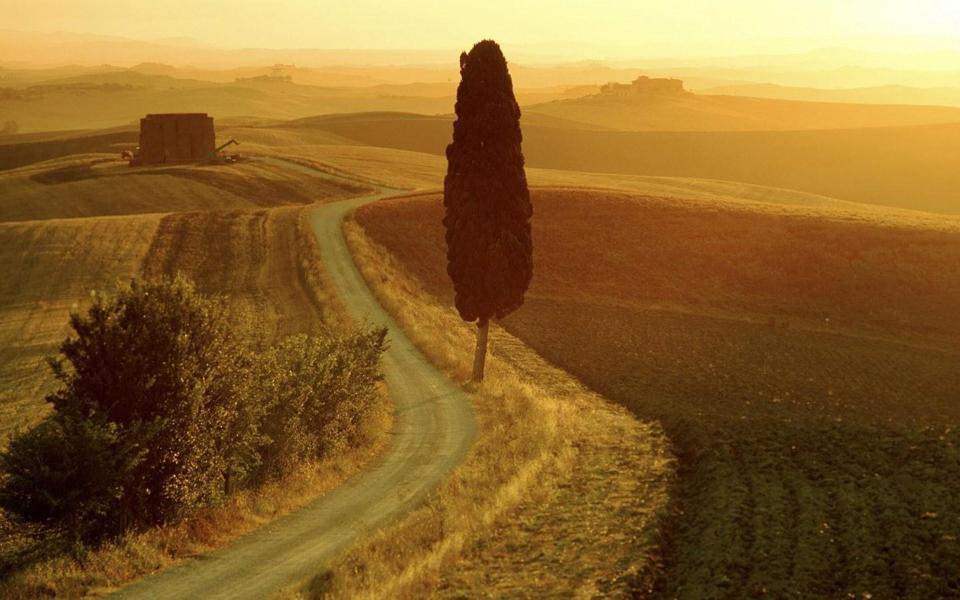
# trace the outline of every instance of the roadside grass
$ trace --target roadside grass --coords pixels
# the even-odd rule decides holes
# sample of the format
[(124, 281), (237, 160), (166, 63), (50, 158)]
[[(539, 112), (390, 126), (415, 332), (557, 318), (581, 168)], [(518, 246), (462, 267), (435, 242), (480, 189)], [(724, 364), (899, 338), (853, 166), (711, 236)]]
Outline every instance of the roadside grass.
[(392, 426), (392, 411), (385, 389), (380, 407), (371, 414), (366, 424), (366, 442), (361, 446), (312, 464), (306, 464), (289, 476), (256, 489), (242, 491), (229, 497), (223, 505), (199, 511), (180, 523), (131, 534), (97, 549), (63, 548), (52, 542), (53, 556), (44, 555), (45, 548), (25, 548), (23, 536), (15, 531), (0, 531), (6, 539), (0, 540), (0, 557), (4, 558), (0, 586), (0, 597), (11, 600), (30, 600), (40, 597), (75, 598), (93, 598), (104, 597), (124, 584), (173, 565), (186, 558), (210, 551), (311, 502), (365, 468), (385, 449)]
[[(333, 565), (287, 597), (421, 597), (425, 595), (460, 597), (481, 594), (508, 596), (624, 596), (649, 584), (656, 569), (657, 527), (664, 513), (673, 476), (673, 461), (659, 426), (641, 421), (589, 391), (566, 374), (548, 364), (501, 328), (493, 327), (488, 379), (480, 386), (468, 388), (478, 419), (479, 437), (466, 460), (424, 505), (355, 547)], [(456, 381), (467, 380), (472, 356), (472, 330), (452, 309), (433, 302), (382, 248), (367, 241), (360, 228), (350, 221), (344, 227), (355, 260), (384, 306), (397, 318), (415, 344)]]
[[(838, 218), (837, 213), (784, 214), (591, 191), (534, 190), (535, 278), (525, 306), (505, 321), (505, 327), (546, 358), (642, 418), (661, 421), (679, 458), (679, 477), (661, 539), (662, 571), (650, 595), (666, 598), (811, 598), (930, 598), (960, 596), (960, 500), (955, 492), (960, 482), (960, 390), (957, 268), (960, 238), (948, 220), (933, 229), (911, 219)], [(452, 296), (446, 276), (438, 198), (428, 196), (363, 207), (355, 219), (437, 298), (446, 301)]]

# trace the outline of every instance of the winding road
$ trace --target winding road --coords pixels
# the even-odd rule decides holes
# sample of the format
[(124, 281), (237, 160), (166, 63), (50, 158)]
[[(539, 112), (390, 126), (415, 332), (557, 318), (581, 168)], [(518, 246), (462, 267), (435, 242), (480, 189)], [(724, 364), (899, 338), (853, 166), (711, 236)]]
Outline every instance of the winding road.
[[(464, 457), (475, 436), (475, 421), (470, 403), (461, 390), (436, 369), (419, 352), (374, 297), (354, 263), (340, 228), (344, 217), (357, 207), (395, 194), (399, 191), (380, 187), (374, 194), (315, 207), (310, 216), (330, 282), (356, 321), (388, 328), (390, 345), (383, 359), (383, 370), (396, 410), (395, 427), (390, 445), (379, 461), (371, 468), (303, 508), (254, 531), (222, 549), (190, 559), (117, 591), (111, 598), (152, 600), (207, 599), (256, 600), (270, 597), (319, 573), (326, 562), (364, 535), (409, 511), (422, 501)], [(347, 179), (291, 162), (264, 157), (263, 161), (314, 176)]]

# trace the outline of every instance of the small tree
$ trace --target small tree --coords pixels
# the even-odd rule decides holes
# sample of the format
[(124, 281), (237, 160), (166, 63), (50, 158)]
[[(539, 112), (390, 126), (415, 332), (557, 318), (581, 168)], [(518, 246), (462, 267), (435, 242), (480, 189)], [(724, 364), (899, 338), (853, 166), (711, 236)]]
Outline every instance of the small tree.
[(452, 142), (447, 148), (448, 169), (444, 184), (444, 197), (448, 271), (454, 285), (456, 306), (462, 319), (479, 324), (472, 380), (483, 381), (489, 320), (504, 317), (521, 306), (532, 276), (532, 244), (530, 224), (532, 213), (521, 148), (520, 110), (515, 98), (506, 61), (499, 47), (494, 41), (484, 39), (460, 57), (461, 80), (458, 89)]

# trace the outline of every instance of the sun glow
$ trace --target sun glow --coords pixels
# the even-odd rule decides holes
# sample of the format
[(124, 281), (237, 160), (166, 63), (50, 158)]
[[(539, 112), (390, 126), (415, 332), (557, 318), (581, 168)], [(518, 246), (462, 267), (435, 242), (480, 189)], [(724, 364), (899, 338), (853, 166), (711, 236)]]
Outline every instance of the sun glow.
[(532, 45), (561, 44), (590, 48), (595, 58), (618, 55), (775, 53), (813, 47), (859, 46), (878, 51), (903, 50), (902, 43), (876, 37), (937, 38), (936, 44), (960, 46), (960, 0), (733, 0), (709, 4), (700, 0), (597, 0), (590, 2), (557, 2), (553, 0), (489, 0), (485, 2), (418, 0), (386, 4), (377, 0), (355, 0), (345, 3), (287, 0), (264, 3), (259, 0), (210, 0), (200, 3), (187, 0), (133, 4), (116, 0), (36, 0), (26, 4), (16, 0), (0, 0), (5, 30), (90, 33), (146, 39), (190, 38), (224, 47), (323, 48), (459, 48), (484, 37), (493, 37), (504, 43)]

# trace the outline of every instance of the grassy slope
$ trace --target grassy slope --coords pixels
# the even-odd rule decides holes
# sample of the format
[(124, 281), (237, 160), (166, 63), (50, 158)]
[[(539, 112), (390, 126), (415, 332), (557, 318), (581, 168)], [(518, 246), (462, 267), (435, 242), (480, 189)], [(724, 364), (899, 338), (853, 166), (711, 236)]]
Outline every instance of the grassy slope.
[[(230, 295), (246, 310), (255, 312), (265, 338), (301, 331), (316, 331), (322, 319), (336, 320), (330, 299), (320, 297), (313, 273), (319, 262), (310, 252), (310, 237), (304, 235), (299, 222), (300, 205), (323, 199), (349, 196), (359, 190), (256, 162), (214, 167), (191, 166), (136, 170), (113, 162), (98, 163), (97, 155), (76, 155), (0, 173), (0, 264), (4, 270), (0, 298), (0, 437), (4, 437), (15, 427), (33, 422), (46, 411), (42, 398), (53, 383), (44, 362), (68, 331), (67, 323), (70, 307), (86, 303), (92, 290), (110, 292), (118, 281), (140, 274), (171, 275), (179, 271), (194, 277), (203, 291)], [(195, 211), (134, 216), (130, 213), (167, 213), (171, 211)]]
[(55, 139), (48, 139), (44, 134), (21, 134), (0, 139), (0, 171), (66, 156), (78, 154), (103, 153), (119, 154), (121, 150), (134, 147), (138, 140), (138, 134), (133, 128), (125, 131), (76, 133), (72, 132), (58, 132), (47, 134)]
[[(954, 425), (958, 422), (956, 348), (960, 327), (952, 317), (960, 307), (956, 270), (960, 260), (960, 234), (889, 222), (886, 226), (833, 219), (831, 214), (803, 216), (725, 209), (608, 194), (540, 191), (534, 193), (536, 273), (526, 306), (506, 321), (506, 327), (552, 361), (642, 416), (661, 418), (682, 458), (685, 475), (675, 502), (676, 516), (665, 545), (665, 570), (659, 591), (666, 597), (738, 597), (745, 593), (783, 597), (837, 597), (870, 593), (875, 597), (933, 597), (956, 594), (960, 507), (951, 491), (960, 476)], [(449, 300), (437, 198), (386, 203), (360, 210), (357, 221), (438, 296)], [(594, 242), (599, 226), (609, 231), (602, 246)]]
[[(309, 597), (423, 597), (526, 596), (559, 597), (622, 596), (643, 586), (654, 568), (650, 556), (673, 476), (673, 463), (657, 425), (638, 421), (621, 409), (590, 392), (563, 372), (549, 365), (519, 341), (496, 326), (491, 331), (492, 349), (485, 383), (469, 389), (478, 419), (478, 438), (465, 461), (423, 506), (356, 546), (304, 589)], [(376, 294), (421, 349), (458, 382), (468, 378), (473, 350), (463, 341), (473, 334), (450, 307), (437, 304), (387, 253), (362, 235), (354, 223), (344, 228), (355, 259)]]
[(650, 95), (621, 97), (600, 94), (574, 99), (564, 99), (525, 107), (525, 112), (560, 117), (607, 128), (634, 131), (738, 131), (815, 130), (901, 126), (960, 122), (960, 109), (954, 107), (859, 104), (819, 102), (802, 102), (791, 100), (737, 96), (684, 94), (680, 95)]
[(15, 427), (31, 424), (47, 412), (42, 397), (53, 383), (43, 357), (52, 353), (68, 331), (67, 319), (71, 307), (88, 300), (91, 290), (111, 290), (117, 281), (136, 275), (160, 221), (159, 216), (150, 215), (136, 217), (38, 221), (0, 225), (0, 329), (0, 435), (4, 438)]
[[(791, 189), (857, 202), (936, 212), (960, 214), (960, 124), (819, 131), (759, 132), (634, 132), (592, 131), (524, 125), (524, 151), (529, 167), (591, 172), (720, 180)], [(450, 138), (450, 118), (378, 113), (327, 118), (299, 125), (306, 130), (321, 131), (368, 145), (441, 155)]]
[[(298, 332), (310, 333), (344, 322), (335, 299), (326, 294), (313, 233), (301, 222), (301, 206), (263, 208), (0, 223), (0, 264), (4, 267), (0, 298), (0, 440), (16, 426), (32, 424), (49, 410), (41, 398), (54, 385), (44, 361), (68, 332), (67, 318), (71, 309), (83, 309), (92, 289), (110, 292), (117, 282), (133, 276), (167, 275), (180, 271), (196, 279), (202, 291), (228, 295), (243, 315), (236, 324), (267, 341)], [(225, 505), (203, 511), (176, 525), (132, 535), (77, 560), (68, 556), (42, 557), (33, 565), (28, 543), (0, 517), (0, 572), (4, 573), (0, 597), (33, 598), (44, 595), (63, 597), (100, 596), (119, 585), (182, 559), (221, 545), (296, 508), (342, 482), (367, 465), (385, 446), (391, 421), (386, 399), (383, 407), (368, 424), (369, 443), (305, 468), (286, 480), (234, 496)], [(219, 208), (241, 197), (226, 190), (238, 190), (259, 204), (303, 202), (315, 191), (319, 198), (349, 195), (357, 190), (336, 187), (311, 178), (284, 179), (289, 176), (269, 166), (236, 165), (242, 169), (217, 169), (206, 186), (222, 190), (219, 195), (210, 192), (208, 208)], [(157, 176), (152, 197), (164, 202), (180, 189), (198, 207), (196, 194), (203, 168), (191, 176)], [(96, 178), (91, 183), (99, 185), (112, 178)], [(81, 157), (78, 164), (89, 165), (89, 157)]]
[(193, 278), (203, 292), (228, 295), (248, 318), (247, 325), (265, 340), (300, 332), (317, 332), (329, 301), (317, 298), (310, 288), (307, 269), (315, 265), (301, 237), (298, 207), (284, 207), (271, 210), (234, 211), (41, 221), (0, 224), (0, 264), (6, 266), (0, 296), (0, 340), (2, 344), (0, 367), (0, 434), (34, 421), (46, 411), (42, 399), (53, 383), (44, 361), (68, 332), (68, 315), (71, 308), (84, 306), (92, 290), (111, 292), (115, 284), (129, 277), (169, 275), (181, 272)]
[(254, 162), (214, 166), (193, 165), (133, 168), (108, 156), (95, 154), (68, 156), (7, 171), (0, 171), (0, 221), (8, 221), (220, 209), (246, 209), (293, 204), (306, 204), (326, 198), (345, 196), (358, 190), (318, 178), (307, 177), (270, 165)]
[[(801, 191), (728, 181), (673, 177), (599, 174), (551, 169), (527, 168), (527, 177), (531, 185), (613, 189), (664, 197), (680, 197), (724, 204), (761, 203), (779, 206), (834, 209), (857, 219), (883, 220), (895, 215), (900, 219), (909, 219), (933, 227), (957, 220), (924, 213), (855, 203)], [(437, 155), (382, 147), (351, 145), (338, 137), (333, 141), (315, 142), (319, 134), (313, 130), (288, 127), (271, 129), (249, 129), (259, 142), (245, 145), (249, 152), (282, 156), (336, 172), (346, 172), (355, 177), (399, 188), (431, 190), (441, 188), (446, 167), (445, 159)], [(279, 142), (263, 132), (279, 132)]]
[(169, 214), (163, 217), (144, 260), (143, 274), (148, 277), (172, 276), (180, 272), (196, 282), (201, 293), (229, 295), (236, 309), (247, 314), (260, 331), (258, 337), (269, 341), (296, 333), (317, 333), (322, 327), (322, 314), (304, 280), (303, 266), (306, 259), (298, 245), (298, 229), (301, 209), (297, 207), (284, 207), (270, 210), (248, 211), (220, 211)]

